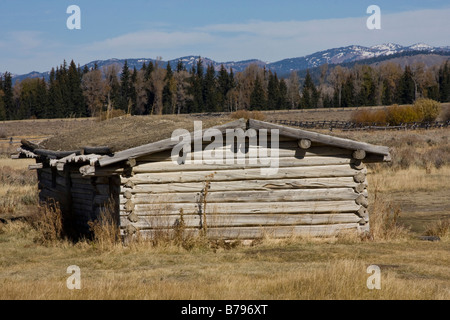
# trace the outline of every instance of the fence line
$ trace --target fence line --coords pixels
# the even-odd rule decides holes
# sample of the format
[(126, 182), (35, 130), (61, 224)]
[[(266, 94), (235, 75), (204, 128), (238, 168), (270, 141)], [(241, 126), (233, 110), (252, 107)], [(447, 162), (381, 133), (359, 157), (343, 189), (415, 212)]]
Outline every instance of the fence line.
[(419, 122), (403, 123), (399, 125), (392, 126), (387, 123), (356, 123), (348, 121), (301, 121), (279, 119), (275, 120), (271, 120), (270, 122), (285, 125), (314, 129), (340, 129), (344, 131), (373, 130), (410, 130), (423, 129), (444, 128), (448, 128), (450, 125), (450, 121)]

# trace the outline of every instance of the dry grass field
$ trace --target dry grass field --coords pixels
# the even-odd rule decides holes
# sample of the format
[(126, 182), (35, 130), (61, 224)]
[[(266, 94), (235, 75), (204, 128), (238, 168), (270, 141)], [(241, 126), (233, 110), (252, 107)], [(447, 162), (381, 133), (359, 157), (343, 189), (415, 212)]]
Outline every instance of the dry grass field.
[[(268, 237), (249, 245), (238, 243), (231, 244), (193, 239), (189, 246), (179, 244), (175, 241), (147, 242), (142, 240), (125, 245), (112, 242), (106, 231), (99, 230), (96, 239), (74, 243), (58, 237), (58, 225), (41, 217), (58, 217), (49, 214), (48, 209), (38, 208), (35, 172), (28, 171), (27, 166), (34, 161), (7, 159), (6, 154), (13, 151), (14, 146), (4, 145), (0, 164), (0, 299), (189, 299), (250, 300), (257, 299), (278, 300), (317, 299), (417, 299), (450, 300), (450, 178), (450, 129), (403, 132), (332, 132), (334, 134), (372, 143), (383, 144), (392, 147), (393, 162), (389, 164), (378, 164), (369, 167), (369, 187), (372, 237), (363, 239), (345, 234), (332, 238), (291, 238), (278, 240)], [(80, 266), (81, 273), (81, 290), (69, 290), (66, 286), (67, 268), (72, 265)], [(371, 264), (381, 268), (381, 289), (368, 290), (366, 283), (369, 276), (366, 269)], [(22, 124), (28, 132), (15, 131), (14, 136), (33, 137), (51, 135), (51, 131)], [(418, 238), (423, 235), (439, 236), (441, 241), (425, 241)], [(11, 126), (0, 130), (12, 132)]]

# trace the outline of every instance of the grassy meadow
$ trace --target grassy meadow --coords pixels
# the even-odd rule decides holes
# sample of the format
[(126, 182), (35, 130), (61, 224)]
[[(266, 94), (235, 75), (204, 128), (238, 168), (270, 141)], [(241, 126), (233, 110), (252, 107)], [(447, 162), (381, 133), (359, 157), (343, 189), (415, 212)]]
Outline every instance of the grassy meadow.
[[(346, 234), (331, 238), (304, 238), (294, 237), (280, 240), (265, 238), (249, 244), (239, 243), (208, 242), (201, 239), (192, 239), (188, 245), (174, 241), (152, 242), (141, 240), (126, 244), (114, 242), (107, 230), (97, 229), (95, 240), (84, 240), (74, 243), (59, 236), (58, 213), (38, 206), (36, 172), (26, 170), (33, 160), (11, 160), (4, 155), (0, 159), (0, 299), (220, 299), (229, 300), (266, 299), (270, 300), (323, 299), (450, 299), (450, 195), (449, 129), (416, 132), (336, 133), (343, 136), (368, 142), (387, 145), (392, 148), (393, 161), (389, 164), (376, 164), (368, 167), (371, 236), (364, 238)], [(66, 285), (67, 268), (72, 265), (80, 266), (81, 273), (81, 290), (69, 290)], [(370, 274), (366, 272), (369, 265), (378, 265), (381, 270), (381, 289), (368, 290), (366, 283)], [(418, 238), (424, 235), (439, 236), (441, 241), (425, 241)]]

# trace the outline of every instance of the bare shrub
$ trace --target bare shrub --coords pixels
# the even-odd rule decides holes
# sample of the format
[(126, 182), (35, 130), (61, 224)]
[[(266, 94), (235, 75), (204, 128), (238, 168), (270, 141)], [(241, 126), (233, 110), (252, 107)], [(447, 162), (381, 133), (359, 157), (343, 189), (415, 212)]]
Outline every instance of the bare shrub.
[(416, 100), (413, 106), (413, 108), (415, 112), (420, 120), (421, 121), (426, 121), (428, 122), (435, 121), (441, 112), (441, 104), (437, 101), (430, 99), (423, 98)]
[(231, 118), (236, 119), (242, 119), (240, 118), (249, 119), (259, 120), (261, 121), (265, 120), (265, 115), (260, 111), (254, 110), (256, 111), (239, 110), (235, 112), (234, 111), (231, 115)]
[(386, 108), (386, 118), (387, 122), (391, 125), (399, 125), (403, 123), (417, 122), (422, 120), (421, 114), (418, 113), (416, 108), (412, 106), (408, 105), (404, 106), (393, 105)]
[(88, 222), (91, 231), (93, 236), (93, 245), (103, 251), (106, 250), (110, 250), (116, 246), (119, 242), (120, 238), (120, 228), (117, 220), (115, 216), (115, 205), (113, 200), (110, 200), (100, 211), (98, 219)]
[(124, 110), (120, 109), (112, 109), (112, 110), (100, 112), (99, 116), (97, 119), (97, 121), (103, 121), (127, 115), (127, 114)]
[(63, 220), (61, 211), (58, 202), (53, 202), (52, 203), (48, 203), (39, 206), (35, 213), (28, 218), (28, 220), (32, 226), (37, 232), (38, 235), (35, 237), (34, 241), (45, 245), (49, 245), (54, 244), (63, 239), (64, 239), (63, 226)]
[(371, 110), (369, 109), (363, 109), (353, 112), (351, 117), (351, 121), (355, 123), (370, 123), (385, 124), (386, 122), (386, 113), (384, 109)]
[(19, 186), (30, 185), (37, 183), (37, 179), (36, 172), (31, 170), (23, 169), (17, 170), (19, 169), (14, 169), (8, 166), (0, 166), (0, 184), (5, 185), (15, 185)]
[(425, 235), (428, 236), (435, 236), (442, 237), (447, 236), (450, 232), (450, 218), (446, 219), (441, 219), (430, 224), (426, 226)]
[(407, 238), (409, 232), (408, 229), (401, 225), (398, 220), (400, 216), (401, 212), (399, 207), (382, 198), (376, 181), (375, 184), (373, 203), (370, 208), (370, 213), (369, 218), (371, 238), (375, 240), (395, 240)]

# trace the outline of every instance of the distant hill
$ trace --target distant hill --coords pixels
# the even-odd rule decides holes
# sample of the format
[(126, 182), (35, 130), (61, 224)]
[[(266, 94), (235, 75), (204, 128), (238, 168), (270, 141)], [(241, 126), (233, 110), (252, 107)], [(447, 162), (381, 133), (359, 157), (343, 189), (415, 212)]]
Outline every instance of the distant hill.
[[(234, 72), (238, 72), (242, 71), (251, 64), (256, 64), (267, 69), (277, 73), (281, 77), (287, 76), (292, 71), (302, 71), (319, 67), (324, 64), (335, 65), (339, 64), (349, 66), (355, 63), (374, 64), (378, 64), (387, 61), (392, 61), (402, 65), (409, 64), (415, 61), (421, 61), (428, 65), (442, 61), (450, 56), (450, 47), (434, 47), (421, 43), (405, 47), (397, 44), (390, 43), (367, 47), (355, 45), (330, 49), (318, 52), (302, 57), (284, 59), (273, 63), (269, 63), (256, 59), (241, 61), (218, 62), (206, 57), (201, 57), (205, 66), (211, 64), (214, 66), (215, 70), (220, 70), (221, 65), (228, 69), (232, 68)], [(145, 62), (147, 65), (149, 62), (156, 63), (155, 59), (148, 58), (132, 59), (114, 59), (92, 61), (85, 65), (89, 68), (93, 68), (96, 62), (99, 68), (101, 68), (109, 65), (116, 64), (121, 70), (126, 60), (130, 69), (135, 68), (139, 70)], [(180, 59), (189, 71), (197, 63), (200, 56), (186, 56), (168, 61), (159, 61), (161, 67), (165, 68), (169, 62), (174, 69)], [(22, 80), (28, 78), (42, 77), (48, 79), (49, 75), (49, 71), (41, 73), (33, 71), (27, 74), (21, 75), (13, 75), (13, 82)]]

